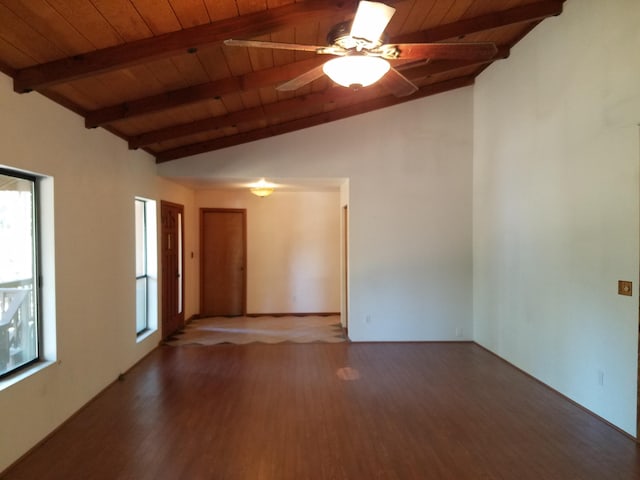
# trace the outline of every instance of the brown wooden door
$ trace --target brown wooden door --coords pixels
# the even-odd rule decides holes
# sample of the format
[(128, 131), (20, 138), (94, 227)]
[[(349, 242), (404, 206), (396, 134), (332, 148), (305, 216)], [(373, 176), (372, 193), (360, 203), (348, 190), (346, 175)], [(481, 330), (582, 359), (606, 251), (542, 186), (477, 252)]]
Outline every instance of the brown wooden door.
[(183, 248), (183, 206), (161, 201), (161, 242), (162, 296), (162, 337), (166, 338), (184, 326), (183, 291), (183, 267), (184, 263)]
[(245, 314), (246, 288), (246, 211), (242, 209), (201, 209), (201, 303), (200, 314), (204, 316), (240, 316)]

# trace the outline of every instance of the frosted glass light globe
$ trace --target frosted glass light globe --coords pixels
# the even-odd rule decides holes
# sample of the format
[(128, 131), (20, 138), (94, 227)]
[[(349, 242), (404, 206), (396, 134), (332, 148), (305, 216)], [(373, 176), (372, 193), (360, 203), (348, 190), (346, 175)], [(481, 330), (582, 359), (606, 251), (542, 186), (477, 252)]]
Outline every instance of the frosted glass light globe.
[(352, 55), (350, 56), (338, 57), (328, 61), (324, 64), (323, 69), (324, 73), (330, 77), (334, 82), (345, 87), (359, 86), (366, 87), (378, 81), (390, 68), (389, 62), (379, 57), (359, 55)]

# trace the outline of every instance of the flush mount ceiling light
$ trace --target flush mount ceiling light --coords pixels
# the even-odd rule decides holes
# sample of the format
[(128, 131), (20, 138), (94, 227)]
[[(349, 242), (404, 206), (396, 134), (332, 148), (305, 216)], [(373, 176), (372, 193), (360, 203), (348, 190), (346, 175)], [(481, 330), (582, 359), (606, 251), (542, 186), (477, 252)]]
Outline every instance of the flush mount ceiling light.
[(336, 83), (345, 87), (366, 87), (376, 82), (390, 70), (390, 63), (379, 57), (355, 55), (350, 56), (338, 57), (328, 61), (323, 66), (323, 71), (327, 75)]
[(261, 180), (250, 186), (250, 192), (255, 195), (262, 198), (266, 197), (270, 195), (274, 192), (274, 185), (270, 183), (266, 182), (266, 181), (263, 177)]

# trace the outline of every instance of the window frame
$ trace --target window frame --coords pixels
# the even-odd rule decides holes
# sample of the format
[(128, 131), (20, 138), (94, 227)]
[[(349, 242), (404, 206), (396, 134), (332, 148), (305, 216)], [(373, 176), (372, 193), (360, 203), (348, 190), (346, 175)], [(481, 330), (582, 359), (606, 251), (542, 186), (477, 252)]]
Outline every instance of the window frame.
[(31, 211), (32, 221), (32, 243), (31, 247), (32, 261), (33, 287), (33, 310), (36, 328), (36, 343), (35, 347), (36, 353), (35, 357), (24, 363), (18, 366), (0, 374), (0, 382), (4, 381), (21, 373), (32, 367), (43, 360), (44, 340), (43, 334), (42, 281), (41, 259), (42, 253), (40, 233), (41, 232), (40, 203), (40, 177), (31, 173), (0, 166), (0, 175), (3, 175), (29, 181), (33, 184), (32, 193)]
[[(139, 197), (135, 197), (134, 202), (134, 206), (142, 205), (142, 225), (138, 226), (138, 218), (135, 214), (136, 245), (135, 243), (136, 259), (135, 257), (136, 265), (136, 336), (143, 335), (149, 331), (149, 284), (148, 261), (148, 233), (147, 229), (148, 225), (147, 219), (148, 213), (147, 204), (147, 200)], [(138, 281), (144, 278), (144, 327), (138, 330), (138, 299), (137, 295)], [(137, 239), (138, 228), (141, 228), (142, 235), (141, 242), (143, 256), (142, 257), (143, 269), (144, 273), (138, 276), (137, 265), (139, 260), (138, 255), (138, 237)]]
[[(137, 342), (140, 342), (158, 330), (158, 268), (157, 231), (158, 227), (157, 214), (157, 200), (138, 196), (134, 196), (134, 233), (135, 287), (135, 329)], [(138, 283), (140, 279), (145, 279), (145, 297), (144, 301), (145, 317), (145, 327), (138, 330), (138, 311), (141, 303), (138, 302)], [(142, 204), (143, 219), (141, 241), (142, 245), (138, 245), (138, 224), (137, 215), (138, 201)], [(143, 247), (144, 275), (138, 275), (138, 251), (140, 246)]]

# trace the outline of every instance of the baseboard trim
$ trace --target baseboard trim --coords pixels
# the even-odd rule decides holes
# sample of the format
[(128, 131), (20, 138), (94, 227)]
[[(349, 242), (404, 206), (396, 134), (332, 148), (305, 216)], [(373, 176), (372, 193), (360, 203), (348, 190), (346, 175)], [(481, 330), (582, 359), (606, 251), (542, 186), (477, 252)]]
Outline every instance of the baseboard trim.
[(640, 444), (640, 437), (635, 437), (607, 420), (591, 410), (572, 399), (531, 374), (520, 368), (488, 348), (474, 341), (472, 343), (514, 368), (536, 382), (558, 395), (570, 403), (607, 425), (633, 441)]
[[(278, 317), (291, 316), (295, 317), (318, 316), (338, 316), (342, 314), (339, 312), (306, 312), (286, 313), (248, 313), (238, 316), (252, 317), (252, 318), (265, 316)], [(211, 318), (211, 315), (204, 315), (197, 313), (191, 316), (185, 323), (185, 325), (189, 323), (194, 320), (204, 318)]]
[(280, 317), (289, 316), (296, 317), (319, 316), (339, 316), (341, 312), (298, 312), (294, 313), (248, 313), (244, 316), (253, 318), (260, 317), (264, 317), (268, 316), (273, 317)]

